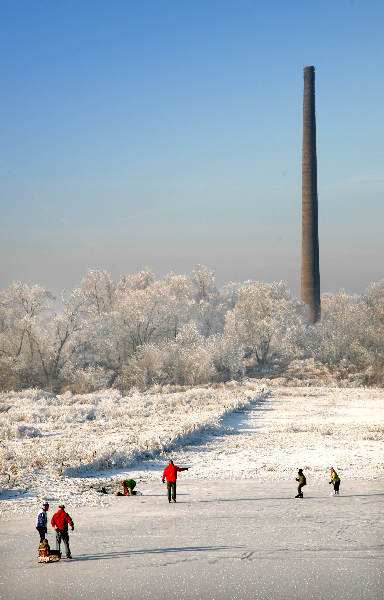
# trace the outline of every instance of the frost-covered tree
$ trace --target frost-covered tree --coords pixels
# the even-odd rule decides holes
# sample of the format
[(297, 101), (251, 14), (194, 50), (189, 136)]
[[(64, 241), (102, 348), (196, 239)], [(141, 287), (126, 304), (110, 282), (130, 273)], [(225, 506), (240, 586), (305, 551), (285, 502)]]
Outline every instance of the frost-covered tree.
[(206, 346), (215, 370), (214, 377), (216, 381), (224, 382), (234, 379), (242, 379), (245, 373), (245, 366), (243, 358), (244, 353), (242, 348), (239, 344), (235, 343), (227, 336), (223, 334), (216, 334), (208, 337)]
[(384, 385), (384, 282), (373, 283), (362, 296), (349, 296), (344, 292), (323, 295), (323, 319), (314, 327), (307, 322), (304, 303), (291, 298), (284, 282), (268, 284), (258, 282), (232, 283), (221, 289), (215, 288), (213, 270), (198, 265), (191, 275), (169, 274), (157, 281), (149, 269), (125, 276), (115, 283), (109, 273), (97, 270), (89, 271), (79, 287), (68, 295), (63, 295), (59, 311), (51, 293), (43, 287), (17, 283), (0, 293), (0, 389), (17, 389), (34, 386), (56, 391), (69, 390), (84, 392), (114, 386), (124, 389), (133, 386), (144, 388), (151, 385), (192, 385), (240, 378), (244, 375), (282, 375), (299, 379), (346, 379), (355, 383)]
[(40, 286), (30, 286), (20, 283), (15, 283), (2, 297), (2, 305), (7, 317), (7, 326), (0, 336), (1, 353), (3, 357), (7, 357), (8, 364), (12, 364), (14, 374), (22, 387), (37, 386), (58, 390), (60, 371), (68, 359), (69, 343), (80, 328), (80, 308), (84, 302), (80, 292), (75, 290), (68, 298), (62, 297), (63, 311), (56, 313), (52, 313), (54, 299), (51, 293)]
[(146, 267), (134, 275), (124, 275), (118, 283), (117, 285), (117, 289), (120, 293), (124, 292), (128, 290), (143, 290), (147, 288), (154, 283), (154, 275), (152, 271), (149, 267)]
[(206, 337), (222, 332), (224, 328), (225, 318), (225, 313), (227, 308), (225, 300), (215, 286), (215, 276), (214, 271), (203, 265), (198, 265), (192, 270), (191, 282), (193, 293), (194, 304), (191, 316), (192, 320), (196, 323), (201, 333)]
[(39, 353), (40, 347), (39, 342), (41, 335), (41, 317), (52, 308), (54, 298), (51, 293), (41, 286), (35, 285), (31, 287), (21, 282), (16, 282), (7, 290), (0, 295), (0, 328), (0, 346), (1, 376), (3, 389), (7, 387), (7, 381), (6, 372), (10, 376), (12, 382), (15, 387), (41, 384), (41, 362)]
[(61, 372), (64, 366), (69, 360), (77, 345), (81, 343), (81, 339), (77, 335), (84, 326), (82, 310), (84, 300), (80, 289), (75, 289), (68, 297), (62, 296), (63, 311), (55, 314), (52, 320), (48, 322), (47, 326), (44, 330), (44, 336), (39, 343), (39, 355), (47, 386), (56, 392), (60, 390), (60, 378)]
[(88, 309), (89, 312), (100, 316), (104, 313), (112, 311), (115, 300), (115, 291), (116, 287), (109, 272), (93, 269), (88, 271), (87, 276), (81, 281), (81, 290), (84, 300), (84, 309)]
[(380, 307), (380, 287), (371, 286), (365, 296), (351, 296), (341, 290), (336, 294), (323, 294), (322, 299), (322, 321), (314, 328), (308, 328), (302, 342), (305, 347), (307, 354), (329, 367), (336, 377), (342, 379), (358, 372), (363, 372), (374, 365), (378, 367), (384, 364), (383, 345), (383, 332), (380, 326), (380, 318), (376, 311), (376, 307)]
[(195, 298), (197, 303), (208, 299), (217, 293), (216, 288), (214, 283), (215, 279), (214, 271), (206, 266), (198, 264), (194, 268), (192, 272), (192, 283), (194, 287), (195, 291)]
[(370, 310), (372, 317), (375, 321), (375, 323), (382, 333), (384, 333), (384, 280), (380, 281), (371, 283), (371, 284), (363, 296), (363, 301), (367, 306), (368, 310)]
[(234, 308), (226, 314), (225, 333), (233, 342), (242, 346), (251, 371), (253, 366), (260, 370), (266, 367), (278, 358), (287, 358), (292, 352), (292, 339), (293, 330), (301, 325), (301, 320), (296, 303), (290, 300), (288, 290), (285, 283), (279, 282), (268, 284), (257, 282), (245, 285), (239, 292), (239, 298)]

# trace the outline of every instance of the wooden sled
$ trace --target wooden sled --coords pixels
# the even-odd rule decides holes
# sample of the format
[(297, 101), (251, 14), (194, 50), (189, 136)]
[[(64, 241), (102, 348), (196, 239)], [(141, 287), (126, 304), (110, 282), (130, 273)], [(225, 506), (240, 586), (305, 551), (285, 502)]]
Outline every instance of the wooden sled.
[(40, 545), (38, 549), (38, 563), (45, 563), (58, 562), (61, 558), (61, 554), (56, 550), (50, 550), (49, 544), (45, 539)]

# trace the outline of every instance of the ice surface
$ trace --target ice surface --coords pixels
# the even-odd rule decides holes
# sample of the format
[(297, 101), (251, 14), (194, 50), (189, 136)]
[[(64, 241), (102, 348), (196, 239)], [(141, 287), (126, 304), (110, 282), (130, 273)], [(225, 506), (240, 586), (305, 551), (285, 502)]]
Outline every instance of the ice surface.
[[(108, 508), (84, 507), (71, 511), (76, 528), (70, 539), (73, 560), (49, 565), (38, 565), (35, 557), (38, 539), (33, 513), (3, 522), (1, 528), (1, 560), (3, 576), (0, 597), (5, 600), (43, 600), (54, 597), (63, 600), (101, 600), (133, 598), (139, 600), (297, 600), (316, 599), (381, 600), (383, 591), (384, 545), (384, 491), (382, 481), (342, 481), (342, 496), (332, 498), (327, 482), (308, 483), (303, 500), (292, 498), (296, 490), (295, 481), (289, 483), (248, 480), (190, 480), (182, 473), (178, 481), (178, 504), (168, 504), (162, 483), (151, 481), (140, 485), (144, 495), (136, 497), (111, 497)], [(48, 538), (54, 545), (52, 529)]]

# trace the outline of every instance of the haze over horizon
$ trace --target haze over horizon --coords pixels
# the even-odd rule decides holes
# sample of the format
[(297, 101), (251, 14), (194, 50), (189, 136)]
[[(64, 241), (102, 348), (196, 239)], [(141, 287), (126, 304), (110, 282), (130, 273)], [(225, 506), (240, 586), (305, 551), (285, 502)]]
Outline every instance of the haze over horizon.
[(362, 292), (371, 282), (383, 279), (383, 166), (384, 102), (382, 29), (384, 6), (380, 1), (342, 1), (336, 5), (318, 6), (278, 1), (266, 6), (261, 2), (152, 2), (140, 4), (118, 0), (112, 3), (69, 0), (64, 3), (2, 2), (2, 69), (3, 141), (0, 151), (1, 193), (2, 208), (0, 290), (17, 280), (44, 285), (56, 294), (77, 285), (90, 267), (108, 270), (116, 278), (149, 265), (160, 278), (170, 271), (189, 272), (198, 263), (214, 268), (219, 286), (231, 280), (285, 281), (296, 296), (300, 289), (301, 216), (301, 156), (303, 65), (316, 67), (316, 98), (321, 291)]

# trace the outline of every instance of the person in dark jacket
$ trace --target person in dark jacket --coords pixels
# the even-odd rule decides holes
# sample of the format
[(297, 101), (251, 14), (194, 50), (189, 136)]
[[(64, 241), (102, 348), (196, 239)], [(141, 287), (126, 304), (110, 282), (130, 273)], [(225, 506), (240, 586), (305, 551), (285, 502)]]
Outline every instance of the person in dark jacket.
[(59, 553), (60, 551), (60, 545), (62, 540), (65, 547), (66, 553), (66, 557), (70, 559), (72, 558), (69, 545), (68, 525), (71, 526), (71, 530), (74, 531), (74, 524), (69, 514), (64, 511), (65, 507), (63, 504), (59, 504), (59, 509), (53, 516), (51, 520), (51, 526), (55, 529), (56, 533), (56, 548)]
[(171, 494), (173, 502), (176, 502), (176, 487), (177, 473), (183, 471), (187, 471), (189, 468), (182, 468), (175, 465), (171, 459), (166, 467), (165, 467), (162, 478), (162, 481), (164, 484), (167, 479), (167, 491), (169, 504), (171, 501)]
[(36, 528), (39, 533), (40, 537), (40, 543), (44, 541), (46, 533), (47, 533), (47, 512), (49, 508), (49, 503), (45, 501), (42, 505), (41, 511), (39, 512), (37, 520)]
[(306, 485), (306, 478), (304, 474), (302, 469), (299, 469), (298, 472), (298, 476), (295, 480), (299, 482), (298, 489), (298, 494), (294, 497), (297, 498), (303, 498), (302, 488)]

